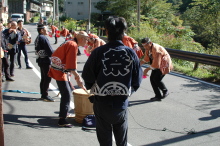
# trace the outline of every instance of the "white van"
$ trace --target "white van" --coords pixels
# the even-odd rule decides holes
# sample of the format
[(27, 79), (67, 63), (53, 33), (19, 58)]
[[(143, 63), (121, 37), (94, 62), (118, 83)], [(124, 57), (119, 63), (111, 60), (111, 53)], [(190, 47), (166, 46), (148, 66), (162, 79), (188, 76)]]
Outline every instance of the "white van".
[(19, 20), (23, 20), (24, 23), (24, 14), (15, 13), (11, 15), (11, 17), (10, 21), (16, 21), (17, 22)]

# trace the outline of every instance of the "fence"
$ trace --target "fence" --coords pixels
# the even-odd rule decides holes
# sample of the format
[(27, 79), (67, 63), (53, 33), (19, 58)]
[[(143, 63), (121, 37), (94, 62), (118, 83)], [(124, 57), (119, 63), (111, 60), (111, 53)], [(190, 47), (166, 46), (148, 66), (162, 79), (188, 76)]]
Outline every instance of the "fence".
[[(99, 27), (101, 26), (97, 27), (91, 27), (90, 29), (90, 33), (96, 34), (98, 36), (104, 36), (105, 35), (105, 31), (104, 27)], [(85, 26), (76, 26), (75, 30), (78, 31), (84, 31), (88, 32), (88, 25), (87, 27)]]

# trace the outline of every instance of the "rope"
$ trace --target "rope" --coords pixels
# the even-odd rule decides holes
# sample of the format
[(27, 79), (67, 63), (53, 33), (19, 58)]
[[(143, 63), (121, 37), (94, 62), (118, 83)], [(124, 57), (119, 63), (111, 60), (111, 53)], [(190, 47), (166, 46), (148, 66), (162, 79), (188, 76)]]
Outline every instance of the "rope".
[(35, 92), (27, 92), (19, 90), (2, 90), (2, 92), (8, 92), (21, 93), (34, 94), (39, 94), (41, 93)]
[[(167, 129), (166, 127), (162, 129), (158, 129), (150, 128), (144, 126), (138, 123), (133, 116), (130, 111), (128, 107), (128, 110), (131, 116), (135, 122), (137, 124), (141, 127), (149, 130), (160, 131), (167, 131), (175, 133), (185, 134), (190, 135), (200, 133), (204, 133), (202, 132), (197, 132), (193, 129), (189, 130), (186, 129), (188, 128), (184, 128), (184, 131), (186, 132), (180, 132)], [(209, 132), (212, 133), (214, 132)]]

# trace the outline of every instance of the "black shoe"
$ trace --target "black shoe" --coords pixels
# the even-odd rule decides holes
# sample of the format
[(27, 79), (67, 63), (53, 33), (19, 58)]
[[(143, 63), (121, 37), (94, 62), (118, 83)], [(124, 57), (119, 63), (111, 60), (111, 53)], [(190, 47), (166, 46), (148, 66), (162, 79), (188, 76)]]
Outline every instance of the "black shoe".
[(59, 119), (58, 126), (62, 127), (71, 128), (73, 127), (73, 125), (69, 123), (64, 119)]
[(166, 98), (169, 94), (168, 90), (167, 92), (163, 93), (162, 99)]
[(23, 67), (19, 66), (18, 69), (21, 69)]
[(4, 78), (3, 80), (2, 78), (2, 82), (5, 82)]
[(7, 78), (6, 81), (15, 81), (13, 79), (9, 78)]
[(150, 99), (152, 101), (161, 101), (161, 98), (155, 97)]
[(14, 74), (12, 73), (9, 75), (12, 77), (14, 77)]
[(27, 65), (26, 69), (34, 69), (32, 67), (28, 66)]
[(53, 43), (56, 44), (58, 43)]
[(56, 101), (49, 96), (46, 97), (42, 99), (45, 101), (49, 102), (53, 102)]

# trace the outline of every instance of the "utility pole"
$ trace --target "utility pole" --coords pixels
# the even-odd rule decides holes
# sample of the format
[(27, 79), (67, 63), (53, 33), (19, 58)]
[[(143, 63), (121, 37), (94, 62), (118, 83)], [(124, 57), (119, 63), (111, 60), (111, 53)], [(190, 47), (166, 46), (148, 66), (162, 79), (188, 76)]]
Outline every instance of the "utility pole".
[(59, 21), (59, 5), (58, 0), (56, 0), (56, 13), (57, 21)]
[(137, 0), (137, 15), (138, 27), (138, 31), (140, 31), (140, 0)]
[(56, 2), (57, 1), (53, 0), (53, 19), (52, 24), (54, 24), (55, 16), (55, 6)]
[(90, 33), (91, 25), (90, 27), (91, 17), (91, 0), (89, 0), (89, 14), (88, 27), (87, 33)]
[[(4, 127), (3, 112), (3, 106), (2, 91), (2, 76), (0, 76), (0, 146), (4, 146)], [(0, 68), (2, 68), (2, 60), (0, 60)], [(0, 70), (0, 75), (2, 75), (2, 70)], [(2, 53), (0, 50), (0, 55), (1, 57), (1, 53)]]

